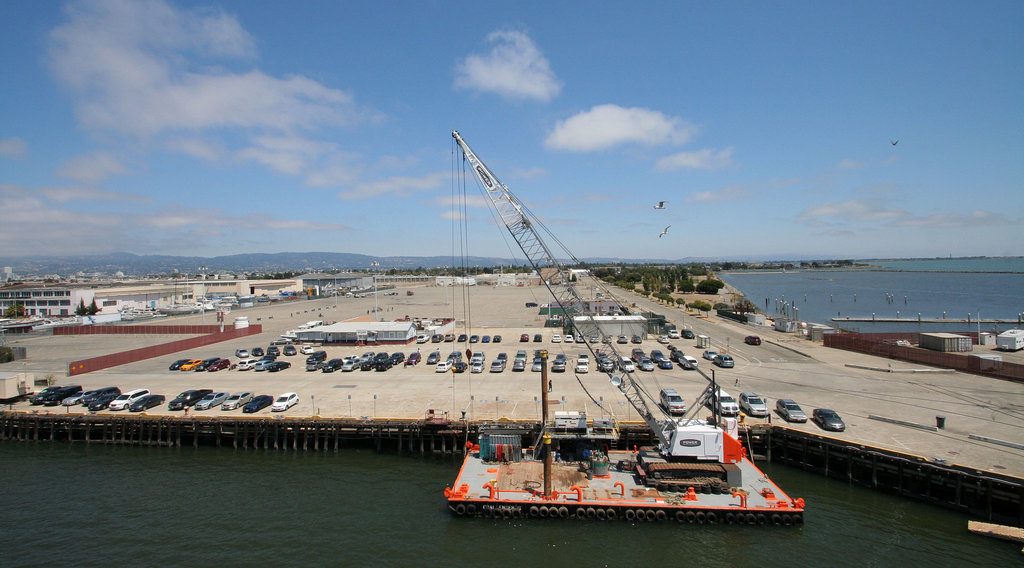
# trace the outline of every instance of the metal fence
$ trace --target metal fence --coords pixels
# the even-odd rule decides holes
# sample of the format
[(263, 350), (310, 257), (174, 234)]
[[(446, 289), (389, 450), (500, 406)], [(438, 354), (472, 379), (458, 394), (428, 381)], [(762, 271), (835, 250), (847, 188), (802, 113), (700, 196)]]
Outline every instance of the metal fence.
[[(1024, 381), (1024, 365), (1002, 361), (997, 361), (964, 353), (939, 352), (917, 347), (919, 333), (837, 333), (824, 335), (824, 346), (854, 351), (882, 357), (992, 377), (1016, 381)], [(977, 344), (977, 332), (964, 332), (957, 334), (970, 337)], [(901, 345), (896, 342), (910, 342), (911, 346)]]

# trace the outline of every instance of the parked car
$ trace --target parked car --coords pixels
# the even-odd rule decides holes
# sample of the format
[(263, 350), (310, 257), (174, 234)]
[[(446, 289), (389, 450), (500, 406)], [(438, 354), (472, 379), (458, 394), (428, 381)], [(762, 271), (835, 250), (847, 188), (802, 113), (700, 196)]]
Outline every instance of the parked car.
[(663, 360), (667, 360), (661, 350), (655, 349), (651, 351), (650, 357), (655, 363), (659, 363)]
[(844, 431), (846, 426), (840, 416), (833, 409), (817, 408), (812, 411), (812, 420), (824, 430), (840, 432)]
[(713, 411), (715, 410), (716, 401), (718, 402), (720, 409), (721, 416), (738, 416), (740, 409), (734, 398), (722, 389), (718, 389), (717, 396), (713, 395), (708, 397), (705, 403), (706, 406)]
[(490, 372), (494, 373), (499, 372), (505, 371), (506, 361), (502, 359), (495, 359), (491, 364), (490, 368)]
[(316, 350), (314, 346), (310, 345), (302, 345), (299, 352), (305, 355), (309, 355), (313, 354)]
[(277, 397), (271, 407), (271, 411), (276, 411), (278, 412), (287, 410), (299, 402), (298, 395), (293, 392), (287, 392)]
[(582, 354), (578, 357), (575, 369), (575, 373), (589, 373), (589, 363), (590, 365), (589, 355), (585, 354)]
[(433, 343), (440, 343), (445, 338), (440, 334), (435, 334), (431, 337), (430, 342)]
[(628, 338), (624, 335), (619, 335), (616, 341), (619, 344), (627, 344), (628, 342)]
[(81, 390), (68, 396), (61, 400), (60, 404), (64, 406), (76, 406), (82, 404), (82, 400), (87, 396), (92, 395), (95, 391), (91, 390), (87, 391)]
[(455, 373), (462, 373), (466, 371), (468, 367), (467, 363), (460, 360), (453, 362), (452, 371)]
[(435, 350), (429, 354), (426, 360), (426, 365), (435, 365), (439, 362), (440, 358), (440, 354), (439, 350)]
[(136, 389), (121, 394), (110, 403), (108, 408), (111, 410), (124, 410), (128, 408), (131, 403), (144, 396), (150, 394), (149, 389)]
[(249, 392), (241, 392), (232, 394), (221, 404), (221, 410), (224, 411), (234, 410), (244, 406), (250, 402), (253, 397), (253, 393)]
[(693, 331), (688, 329), (684, 329), (681, 333), (682, 338), (687, 339), (695, 339), (695, 335)]
[(620, 370), (624, 372), (635, 372), (636, 368), (632, 360), (628, 357), (624, 357), (619, 361), (618, 365)]
[(697, 368), (699, 364), (698, 359), (688, 355), (682, 354), (678, 356), (680, 360), (680, 365), (682, 368), (691, 370)]
[(543, 338), (542, 339), (542, 334), (537, 333), (539, 334), (534, 334), (533, 339), (534, 342), (541, 342)]
[(180, 371), (191, 371), (195, 370), (195, 368), (203, 363), (203, 359), (190, 359), (190, 360), (178, 367)]
[(681, 337), (680, 332), (674, 329), (669, 331), (667, 335), (669, 339), (680, 339)]
[(738, 399), (741, 410), (749, 416), (756, 417), (766, 417), (770, 414), (767, 405), (761, 397), (755, 393), (751, 392), (742, 392)]
[(525, 371), (526, 362), (525, 359), (520, 359), (516, 358), (513, 363), (512, 370), (514, 372), (520, 372)]
[(671, 361), (663, 358), (656, 363), (658, 368), (664, 370), (669, 370), (673, 369), (673, 365)]
[(243, 359), (238, 361), (236, 368), (238, 371), (252, 370), (257, 361), (258, 360), (250, 358), (248, 359)]
[(672, 415), (683, 415), (686, 411), (686, 404), (684, 399), (680, 396), (676, 390), (667, 388), (660, 391), (660, 404), (665, 411)]
[(83, 388), (79, 385), (73, 385), (71, 386), (63, 386), (50, 391), (38, 398), (36, 404), (41, 404), (47, 406), (59, 406), (63, 400), (68, 397), (82, 392)]
[(567, 364), (567, 359), (565, 355), (560, 353), (556, 355), (552, 363), (551, 370), (553, 372), (565, 372)]
[(566, 334), (563, 341), (566, 343), (575, 343), (575, 336), (572, 334)]
[(330, 373), (340, 369), (344, 363), (344, 359), (336, 358), (328, 361), (322, 365), (320, 370), (325, 373)]
[(121, 394), (120, 388), (116, 387), (104, 387), (99, 389), (95, 389), (84, 393), (80, 402), (84, 406), (88, 406), (93, 402), (99, 398), (113, 394), (115, 397)]
[(735, 365), (733, 358), (727, 354), (718, 354), (713, 358), (713, 363), (718, 366), (724, 368), (733, 368)]
[(121, 395), (120, 391), (116, 393), (108, 392), (99, 396), (91, 401), (88, 405), (88, 409), (91, 411), (99, 411), (108, 408), (110, 403), (116, 399)]
[(602, 357), (598, 359), (598, 369), (602, 372), (611, 372), (615, 370), (616, 365), (611, 358), (607, 357)]
[(655, 367), (654, 362), (650, 358), (646, 357), (642, 357), (637, 361), (638, 368), (642, 371), (654, 371)]
[(389, 358), (393, 365), (397, 365), (402, 363), (405, 361), (405, 357), (404, 353), (400, 352), (394, 352)]
[(559, 334), (553, 334), (551, 338), (551, 342), (554, 343), (561, 343), (562, 339), (561, 335)]
[(207, 410), (215, 406), (222, 404), (231, 394), (227, 392), (210, 392), (205, 397), (195, 404), (195, 410)]
[(468, 342), (468, 338), (467, 334), (459, 334), (457, 341), (459, 343), (464, 343)]
[(222, 359), (219, 357), (212, 357), (202, 361), (200, 364), (195, 366), (193, 370), (199, 372), (205, 371), (208, 367)]
[(640, 348), (632, 348), (631, 355), (634, 360), (638, 360), (647, 356), (644, 350)]
[(525, 302), (525, 307), (529, 308), (532, 307), (538, 307), (538, 304), (535, 302)]
[(761, 345), (762, 341), (760, 337), (755, 335), (746, 336), (744, 340), (746, 344), (753, 345)]
[(191, 407), (201, 400), (207, 395), (211, 393), (212, 389), (199, 389), (195, 390), (188, 390), (184, 391), (168, 403), (168, 410), (182, 410), (187, 407)]
[(236, 350), (235, 354), (236, 358), (241, 359), (246, 359), (250, 357), (249, 351), (245, 348), (241, 348)]
[(543, 360), (539, 357), (535, 357), (532, 364), (531, 369), (532, 372), (541, 372), (543, 368)]
[(260, 359), (251, 366), (254, 371), (266, 371), (269, 366), (274, 362), (274, 360), (268, 359)]
[(482, 373), (484, 370), (484, 363), (482, 360), (478, 360), (473, 362), (470, 369), (471, 373)]
[(471, 335), (469, 339), (469, 343), (476, 343), (480, 341), (480, 337), (477, 335)]
[(179, 359), (172, 363), (169, 367), (170, 371), (180, 370), (180, 367), (190, 361), (190, 359)]
[(642, 342), (642, 337), (639, 335), (633, 335), (631, 338), (631, 342), (634, 344), (641, 344)]
[(269, 395), (260, 395), (253, 398), (243, 406), (243, 413), (254, 413), (271, 405), (274, 401), (273, 397)]
[(265, 354), (263, 349), (260, 347), (255, 347), (250, 351), (250, 355), (253, 357), (261, 357)]
[(148, 394), (137, 399), (129, 405), (128, 410), (131, 412), (140, 412), (157, 406), (164, 403), (165, 399), (165, 395), (155, 394)]
[(413, 366), (419, 363), (421, 359), (421, 355), (418, 351), (410, 354), (403, 365), (407, 366)]
[(293, 356), (297, 355), (297, 350), (295, 346), (291, 344), (288, 344), (283, 347), (283, 356)]
[(806, 423), (808, 418), (800, 406), (791, 399), (778, 399), (776, 403), (776, 412), (784, 419), (788, 422), (801, 423)]
[(659, 335), (657, 338), (658, 343), (665, 344), (669, 343), (669, 339), (667, 335)]
[(324, 364), (324, 362), (320, 360), (316, 359), (307, 359), (305, 367), (306, 371), (314, 371), (321, 370)]
[(494, 335), (492, 339), (492, 342), (495, 343), (501, 343), (502, 339), (502, 336), (500, 335)]
[(520, 342), (528, 342), (529, 340), (529, 335), (525, 333), (524, 333), (520, 335)]
[(445, 342), (454, 342), (455, 338), (454, 334), (452, 333), (445, 334), (443, 341)]
[(214, 372), (219, 370), (226, 369), (231, 367), (230, 359), (222, 358), (215, 361), (206, 367), (206, 371), (210, 372)]
[(271, 372), (277, 372), (285, 369), (290, 368), (291, 364), (289, 361), (274, 361), (266, 365), (266, 371)]
[(452, 370), (453, 361), (449, 359), (450, 360), (440, 361), (436, 364), (435, 372), (442, 373), (447, 372)]
[(719, 354), (716, 351), (712, 350), (705, 350), (702, 355), (703, 358), (710, 361), (713, 361), (715, 356)]

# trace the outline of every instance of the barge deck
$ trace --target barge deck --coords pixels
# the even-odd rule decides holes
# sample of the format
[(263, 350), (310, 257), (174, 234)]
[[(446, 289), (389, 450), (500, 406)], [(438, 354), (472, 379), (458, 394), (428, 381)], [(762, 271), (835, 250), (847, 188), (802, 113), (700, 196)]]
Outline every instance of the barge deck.
[(632, 451), (612, 450), (607, 453), (609, 465), (605, 475), (594, 475), (585, 462), (552, 462), (550, 495), (544, 495), (543, 462), (530, 460), (506, 462), (482, 460), (478, 447), (466, 457), (453, 487), (445, 490), (449, 508), (456, 516), (503, 518), (564, 518), (705, 524), (750, 524), (798, 525), (803, 523), (804, 503), (802, 499), (791, 499), (746, 457), (734, 464), (736, 478), (743, 480), (742, 485), (724, 490), (699, 484), (647, 483), (636, 459), (644, 450)]

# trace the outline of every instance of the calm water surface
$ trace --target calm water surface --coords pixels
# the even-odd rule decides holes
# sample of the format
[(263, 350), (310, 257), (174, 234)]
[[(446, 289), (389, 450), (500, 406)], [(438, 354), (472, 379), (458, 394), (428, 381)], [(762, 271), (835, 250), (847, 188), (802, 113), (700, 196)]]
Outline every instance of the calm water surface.
[(209, 448), (123, 448), (81, 444), (0, 442), (0, 478), (5, 489), (0, 526), (4, 542), (0, 566), (258, 566), (552, 566), (697, 566), (709, 568), (739, 566), (1005, 566), (1020, 565), (1020, 546), (971, 535), (966, 531), (966, 517), (940, 509), (857, 488), (781, 466), (766, 469), (770, 476), (791, 494), (808, 500), (806, 524), (800, 528), (659, 525), (547, 520), (519, 521), (458, 519), (448, 514), (441, 491), (456, 477), (458, 463), (349, 450), (334, 454), (303, 454)]

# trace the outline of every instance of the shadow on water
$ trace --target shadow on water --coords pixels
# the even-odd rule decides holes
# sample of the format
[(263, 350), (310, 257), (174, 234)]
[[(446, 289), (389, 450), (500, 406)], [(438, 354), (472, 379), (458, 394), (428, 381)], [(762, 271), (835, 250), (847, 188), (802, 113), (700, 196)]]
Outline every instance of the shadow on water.
[(442, 460), (380, 455), (368, 450), (346, 450), (337, 454), (293, 453), (207, 448), (126, 448), (76, 444), (36, 444), (8, 442), (0, 444), (4, 496), (0, 528), (5, 536), (4, 566), (50, 566), (70, 562), (77, 566), (109, 566), (115, 556), (130, 566), (249, 566), (259, 564), (279, 566), (421, 566), (431, 564), (450, 566), (699, 566), (709, 568), (746, 565), (881, 566), (1000, 566), (1019, 562), (1019, 547), (966, 533), (966, 516), (854, 487), (778, 465), (765, 471), (790, 493), (808, 500), (806, 524), (801, 528), (705, 526), (590, 521), (461, 519), (449, 514), (441, 492), (454, 478), (460, 464)]

